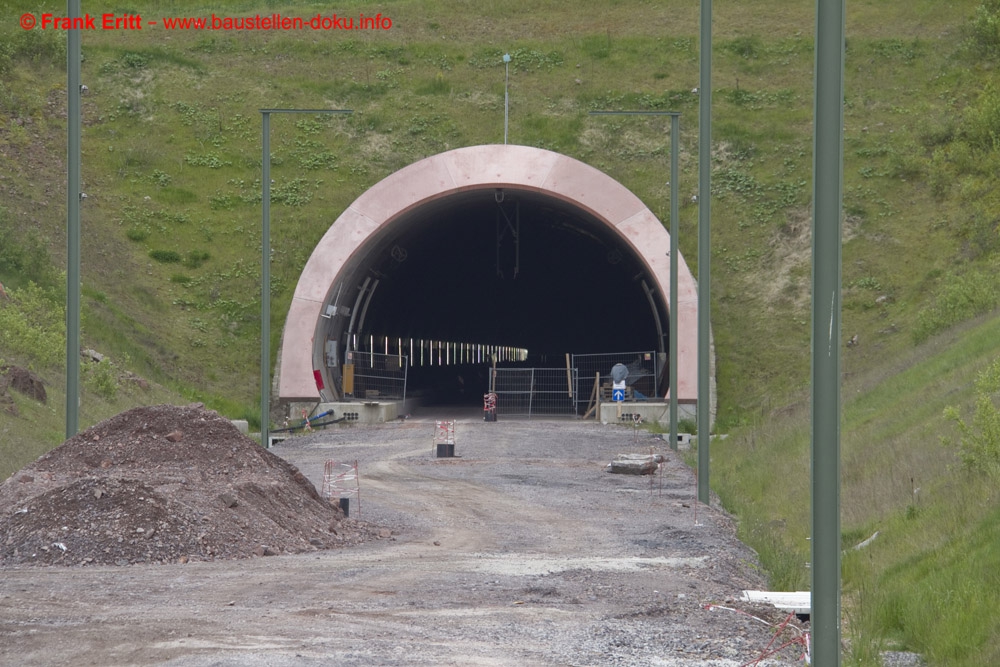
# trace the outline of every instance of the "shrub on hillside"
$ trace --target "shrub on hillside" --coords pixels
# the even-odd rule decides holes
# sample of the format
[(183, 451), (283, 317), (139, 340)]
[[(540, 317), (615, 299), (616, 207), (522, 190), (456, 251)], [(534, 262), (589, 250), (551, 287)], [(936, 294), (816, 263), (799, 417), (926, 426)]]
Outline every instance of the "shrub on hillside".
[(53, 271), (45, 240), (36, 230), (28, 230), (19, 234), (15, 232), (6, 210), (0, 207), (0, 276), (12, 276), (46, 284), (51, 283)]
[(17, 289), (11, 287), (8, 291), (8, 299), (0, 301), (0, 353), (10, 358), (25, 359), (31, 365), (41, 367), (52, 367), (58, 365), (65, 357), (65, 330), (64, 309), (60, 301), (47, 291), (30, 282), (27, 286)]
[(995, 476), (1000, 476), (1000, 411), (996, 402), (1000, 395), (1000, 358), (996, 358), (993, 363), (978, 376), (975, 386), (976, 396), (976, 405), (971, 424), (966, 423), (961, 417), (958, 408), (951, 406), (945, 409), (945, 416), (956, 423), (961, 437), (958, 444), (958, 452), (965, 468)]
[(1000, 148), (1000, 91), (992, 85), (987, 85), (975, 104), (969, 107), (966, 111), (962, 122), (963, 135), (971, 146), (978, 149), (988, 151)]
[(86, 386), (99, 395), (108, 400), (112, 400), (116, 398), (119, 386), (117, 374), (110, 360), (106, 357), (98, 363), (81, 363), (82, 376)]
[(162, 263), (178, 263), (181, 261), (181, 257), (178, 252), (171, 250), (154, 249), (148, 253), (150, 258)]
[(57, 30), (37, 30), (17, 30), (12, 33), (0, 35), (0, 74), (6, 74), (16, 65), (17, 61), (26, 61), (34, 63), (45, 62), (59, 66), (65, 66), (66, 58), (66, 41)]
[(974, 56), (982, 58), (1000, 58), (1000, 0), (985, 0), (977, 9), (976, 13), (968, 27), (969, 37), (968, 41), (969, 47)]
[(210, 254), (205, 251), (193, 250), (188, 252), (183, 261), (184, 266), (192, 269), (199, 268), (205, 262), (211, 258)]
[(1000, 303), (1000, 285), (993, 266), (986, 269), (968, 271), (963, 274), (949, 274), (944, 280), (931, 306), (922, 309), (918, 314), (916, 327), (913, 334), (914, 341), (919, 343), (951, 326), (994, 310)]

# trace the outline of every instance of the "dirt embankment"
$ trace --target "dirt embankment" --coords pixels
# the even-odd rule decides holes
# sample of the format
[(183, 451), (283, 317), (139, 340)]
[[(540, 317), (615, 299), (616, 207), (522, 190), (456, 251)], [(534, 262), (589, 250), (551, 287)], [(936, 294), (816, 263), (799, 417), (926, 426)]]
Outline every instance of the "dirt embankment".
[(168, 563), (295, 553), (357, 543), (372, 536), (359, 522), (346, 521), (341, 510), (320, 497), (313, 485), (293, 465), (263, 449), (238, 431), (231, 422), (197, 404), (185, 407), (160, 406), (131, 409), (78, 434), (0, 484), (0, 564), (73, 565)]

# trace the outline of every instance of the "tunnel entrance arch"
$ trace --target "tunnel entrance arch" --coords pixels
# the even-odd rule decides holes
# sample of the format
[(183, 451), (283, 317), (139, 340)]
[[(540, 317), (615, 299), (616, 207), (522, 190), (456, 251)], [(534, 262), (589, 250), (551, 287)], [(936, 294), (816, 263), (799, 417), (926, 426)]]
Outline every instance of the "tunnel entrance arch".
[(359, 197), (334, 222), (313, 251), (298, 282), (285, 323), (278, 374), (278, 392), (281, 402), (341, 400), (341, 370), (347, 350), (374, 347), (406, 355), (413, 339), (503, 346), (528, 352), (527, 364), (560, 365), (562, 354), (643, 349), (666, 356), (669, 317), (678, 317), (678, 401), (694, 404), (697, 394), (697, 302), (695, 281), (682, 257), (679, 263), (678, 304), (669, 304), (669, 234), (663, 225), (633, 193), (606, 174), (566, 155), (526, 146), (488, 145), (458, 149), (423, 159), (383, 179)]

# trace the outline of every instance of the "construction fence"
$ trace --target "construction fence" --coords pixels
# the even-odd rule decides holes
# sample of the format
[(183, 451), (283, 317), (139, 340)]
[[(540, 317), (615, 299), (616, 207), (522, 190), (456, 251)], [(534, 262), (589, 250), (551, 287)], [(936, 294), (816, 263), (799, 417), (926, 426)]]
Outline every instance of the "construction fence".
[(625, 382), (625, 401), (630, 402), (650, 399), (654, 400), (662, 396), (659, 389), (666, 365), (665, 356), (651, 351), (589, 354), (571, 354), (571, 365), (577, 372), (577, 382), (574, 393), (576, 398), (577, 413), (583, 415), (599, 396), (601, 403), (611, 401), (613, 385), (611, 370), (618, 364), (624, 365), (628, 372)]
[(576, 402), (574, 396), (574, 388), (577, 384), (576, 370), (567, 368), (494, 368), (493, 384), (496, 397), (496, 414), (508, 417), (571, 416), (576, 414)]
[(397, 354), (383, 354), (365, 351), (354, 351), (349, 353), (343, 369), (344, 393), (355, 398), (367, 400), (405, 400), (407, 384), (408, 356)]
[(493, 372), (492, 392), (496, 397), (496, 415), (507, 417), (560, 416), (583, 416), (598, 402), (609, 402), (613, 400), (612, 368), (619, 363), (629, 371), (625, 380), (625, 401), (630, 402), (656, 399), (660, 396), (659, 387), (666, 363), (662, 355), (648, 351), (570, 355), (566, 368), (496, 368)]

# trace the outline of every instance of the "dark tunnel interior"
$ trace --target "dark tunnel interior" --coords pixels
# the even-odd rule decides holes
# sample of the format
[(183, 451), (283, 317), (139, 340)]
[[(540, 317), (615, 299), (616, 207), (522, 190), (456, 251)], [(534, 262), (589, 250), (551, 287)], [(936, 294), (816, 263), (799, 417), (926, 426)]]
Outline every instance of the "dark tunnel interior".
[[(646, 292), (656, 285), (632, 250), (602, 223), (573, 204), (530, 191), (484, 189), (455, 194), (414, 209), (389, 226), (364, 248), (365, 257), (353, 277), (356, 283), (367, 277), (379, 280), (357, 332), (358, 338), (425, 339), (512, 346), (529, 350), (530, 356), (524, 364), (539, 367), (564, 367), (566, 353), (665, 351), (668, 323), (662, 294), (650, 299)], [(455, 385), (456, 368), (417, 366), (410, 368), (408, 384), (412, 392)], [(465, 369), (470, 400), (481, 400), (486, 364)], [(434, 393), (441, 400), (459, 400), (457, 393), (439, 390)], [(659, 328), (651, 301), (658, 307)]]

